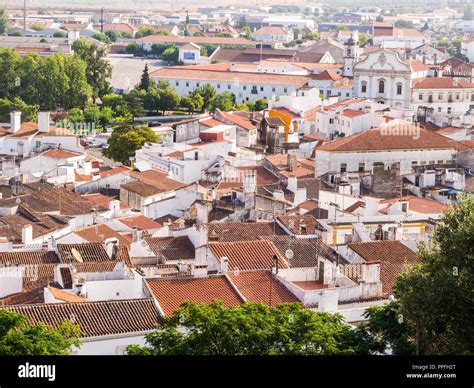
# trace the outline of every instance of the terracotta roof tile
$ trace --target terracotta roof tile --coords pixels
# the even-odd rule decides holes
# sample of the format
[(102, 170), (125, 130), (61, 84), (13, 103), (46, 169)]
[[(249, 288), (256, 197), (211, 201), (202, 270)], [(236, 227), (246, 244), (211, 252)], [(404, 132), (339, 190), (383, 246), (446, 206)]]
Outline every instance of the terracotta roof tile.
[(60, 300), (64, 302), (79, 303), (88, 302), (86, 301), (88, 300), (81, 296), (68, 292), (62, 290), (58, 288), (48, 285), (48, 289), (51, 293), (55, 299)]
[(392, 288), (399, 273), (403, 272), (406, 266), (416, 264), (421, 261), (414, 252), (399, 241), (395, 240), (387, 240), (383, 241), (374, 241), (362, 243), (356, 243), (348, 244), (348, 247), (368, 262), (380, 261), (381, 269), (380, 277), (383, 284), (382, 291), (384, 295), (388, 295), (392, 293)]
[(180, 236), (178, 237), (148, 237), (144, 239), (151, 249), (157, 256), (162, 257), (167, 260), (194, 260), (195, 256), (195, 250), (194, 246), (191, 242), (187, 236)]
[(109, 261), (111, 260), (102, 244), (98, 243), (85, 243), (81, 244), (57, 244), (58, 251), (63, 263), (78, 263), (74, 255), (78, 253), (82, 259), (82, 262), (92, 262)]
[[(110, 202), (115, 199), (99, 193), (92, 193), (90, 194), (86, 194), (82, 195), (83, 198), (94, 203), (94, 204), (99, 205), (104, 209), (108, 209), (109, 207)], [(124, 202), (120, 201), (120, 209), (127, 209), (128, 207)]]
[(214, 276), (203, 278), (185, 278), (163, 279), (147, 279), (146, 282), (152, 293), (167, 317), (179, 308), (181, 304), (187, 301), (208, 304), (215, 300), (221, 300), (226, 307), (237, 306), (244, 302), (225, 276)]
[(242, 271), (237, 275), (230, 273), (229, 277), (241, 294), (245, 297), (247, 301), (259, 303), (264, 303), (273, 306), (283, 303), (288, 303), (299, 302), (298, 298), (291, 293), (274, 275), (271, 275), (269, 271)]
[(117, 218), (117, 222), (118, 221), (130, 228), (136, 228), (140, 230), (145, 230), (158, 229), (163, 226), (159, 223), (143, 215), (136, 215), (134, 216), (130, 216)]
[(316, 148), (316, 153), (319, 151), (340, 152), (359, 151), (395, 150), (420, 149), (459, 149), (465, 147), (460, 143), (444, 136), (422, 128), (418, 128), (420, 136), (416, 139), (406, 131), (404, 134), (392, 135), (387, 131), (385, 134), (382, 128), (375, 128), (329, 142), (328, 142)]
[(269, 269), (275, 265), (274, 255), (278, 257), (278, 264), (280, 268), (288, 268), (288, 264), (272, 242), (264, 240), (260, 240), (258, 241), (247, 241), (210, 243), (209, 248), (219, 262), (224, 257), (228, 257), (228, 265), (229, 271), (233, 271), (237, 268), (240, 270), (264, 270)]
[(161, 319), (152, 298), (147, 299), (139, 299), (104, 301), (100, 301), (83, 303), (66, 303), (44, 304), (17, 306), (6, 307), (4, 308), (29, 317), (28, 324), (34, 324), (38, 322), (43, 322), (48, 325), (57, 326), (65, 320), (67, 320), (79, 325), (82, 333), (81, 337), (92, 337), (122, 334), (155, 330), (159, 327)]
[(73, 233), (82, 238), (87, 242), (94, 242), (101, 243), (108, 239), (115, 238), (118, 240), (119, 246), (130, 246), (131, 241), (104, 224), (98, 224), (79, 230), (77, 230)]
[(210, 241), (228, 242), (237, 241), (245, 241), (258, 240), (260, 236), (279, 235), (285, 234), (282, 228), (277, 224), (273, 222), (253, 222), (249, 223), (231, 222), (224, 223), (215, 223), (207, 224), (208, 236)]
[(283, 225), (291, 232), (296, 235), (317, 234), (317, 231), (322, 231), (323, 228), (316, 218), (311, 215), (305, 214), (303, 215), (286, 215), (278, 216), (278, 221)]
[(54, 251), (16, 251), (14, 252), (0, 252), (0, 263), (3, 264), (9, 263), (14, 265), (21, 264), (27, 265), (46, 264), (55, 264), (60, 262), (59, 258)]
[(451, 77), (427, 77), (419, 80), (415, 80), (412, 87), (414, 90), (421, 89), (463, 89), (465, 88), (470, 89), (474, 89), (474, 84), (463, 80), (457, 80)]

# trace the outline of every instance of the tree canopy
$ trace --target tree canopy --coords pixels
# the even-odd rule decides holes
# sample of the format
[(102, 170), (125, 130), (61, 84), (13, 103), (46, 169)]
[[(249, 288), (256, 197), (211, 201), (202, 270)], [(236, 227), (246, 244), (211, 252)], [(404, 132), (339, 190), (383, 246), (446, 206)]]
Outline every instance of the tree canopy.
[(38, 323), (33, 325), (28, 325), (28, 317), (4, 309), (0, 309), (0, 355), (3, 356), (58, 355), (66, 355), (70, 353), (72, 346), (80, 347), (78, 338), (80, 334), (80, 328), (67, 321), (62, 322), (57, 328), (50, 327), (42, 323)]
[(135, 151), (141, 148), (145, 142), (149, 141), (152, 142), (156, 142), (157, 140), (156, 134), (149, 127), (136, 125), (121, 124), (114, 128), (111, 136), (108, 140), (109, 147), (103, 151), (105, 156), (111, 158), (115, 161), (120, 162), (126, 165), (130, 165), (130, 161), (129, 158), (135, 156)]
[(321, 355), (354, 354), (361, 352), (357, 341), (358, 335), (349, 325), (344, 323), (342, 317), (336, 314), (324, 313), (316, 313), (304, 308), (299, 303), (283, 304), (271, 308), (263, 304), (249, 302), (236, 307), (225, 307), (221, 301), (215, 301), (209, 305), (186, 302), (170, 317), (165, 319), (162, 330), (148, 334), (146, 338), (147, 346), (130, 345), (126, 351), (131, 355)]

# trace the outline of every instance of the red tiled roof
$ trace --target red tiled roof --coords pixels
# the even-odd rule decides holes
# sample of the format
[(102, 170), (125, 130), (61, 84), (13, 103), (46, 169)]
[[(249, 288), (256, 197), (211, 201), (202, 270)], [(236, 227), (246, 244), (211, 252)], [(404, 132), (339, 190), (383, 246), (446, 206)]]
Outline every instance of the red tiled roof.
[(336, 81), (341, 79), (344, 77), (342, 77), (334, 71), (329, 69), (327, 69), (317, 75), (316, 75), (312, 78), (315, 80), (329, 80)]
[(94, 242), (101, 243), (108, 239), (117, 238), (119, 246), (130, 246), (131, 241), (126, 238), (104, 224), (98, 224), (83, 229), (74, 231), (73, 233), (85, 240), (87, 242)]
[(100, 177), (103, 178), (113, 175), (117, 174), (131, 171), (131, 169), (127, 167), (123, 166), (119, 166), (108, 170), (104, 171), (100, 173)]
[(269, 241), (263, 240), (256, 241), (246, 241), (210, 243), (209, 248), (219, 262), (224, 257), (228, 257), (228, 265), (229, 271), (233, 271), (237, 268), (240, 270), (264, 270), (269, 269), (275, 265), (274, 255), (278, 257), (278, 264), (280, 268), (288, 268), (288, 264), (277, 249), (274, 244)]
[(136, 228), (140, 230), (144, 230), (157, 229), (162, 227), (162, 225), (155, 221), (143, 215), (136, 215), (134, 216), (123, 217), (116, 219), (120, 222), (130, 228)]
[(237, 275), (229, 272), (229, 277), (241, 294), (245, 297), (247, 301), (259, 303), (264, 303), (273, 306), (283, 303), (287, 303), (300, 302), (274, 275), (271, 275), (269, 271), (260, 271), (256, 272), (252, 271), (242, 271)]
[(242, 38), (211, 37), (180, 36), (171, 36), (150, 35), (137, 40), (138, 42), (153, 43), (169, 43), (184, 44), (192, 42), (199, 45), (200, 44), (232, 45), (247, 46), (255, 46), (255, 42)]
[[(204, 125), (208, 127), (213, 127), (221, 125), (225, 124), (224, 123), (213, 118), (208, 118), (201, 121), (200, 120), (200, 124)], [(168, 154), (167, 156), (169, 156)]]
[(277, 223), (271, 222), (251, 222), (247, 223), (233, 222), (226, 222), (224, 223), (213, 223), (207, 224), (208, 235), (209, 239), (213, 238), (213, 241), (227, 242), (236, 241), (245, 241), (258, 240), (260, 236), (277, 235), (281, 235), (285, 234), (281, 227)]
[(311, 78), (310, 76), (296, 75), (288, 75), (265, 73), (239, 72), (233, 71), (222, 71), (194, 70), (185, 65), (181, 67), (166, 67), (156, 70), (149, 75), (153, 78), (163, 79), (199, 80), (203, 82), (210, 81), (234, 82), (237, 78), (241, 84), (255, 84), (253, 83), (272, 85), (288, 85), (300, 87), (306, 84)]
[(68, 292), (62, 290), (58, 288), (48, 285), (48, 289), (51, 293), (55, 299), (60, 300), (64, 302), (79, 303), (88, 302), (86, 301), (88, 300), (81, 296)]
[(414, 81), (412, 88), (416, 90), (419, 89), (453, 89), (474, 88), (474, 83), (471, 83), (464, 80), (457, 80), (451, 77), (428, 77), (422, 78)]
[(214, 277), (198, 278), (155, 279), (147, 279), (146, 282), (154, 297), (163, 310), (165, 315), (169, 316), (181, 306), (181, 304), (187, 301), (191, 301), (199, 303), (208, 304), (216, 300), (221, 300), (226, 307), (237, 306), (244, 302), (244, 301), (235, 290), (225, 276), (212, 276)]
[(380, 261), (381, 269), (380, 277), (382, 282), (382, 291), (384, 295), (388, 295), (392, 293), (392, 288), (399, 273), (403, 272), (406, 266), (416, 264), (421, 261), (414, 252), (399, 241), (395, 240), (387, 240), (383, 241), (374, 241), (362, 243), (356, 243), (348, 244), (348, 247), (355, 252), (365, 260), (369, 262)]
[(135, 171), (130, 172), (130, 175), (136, 179), (144, 183), (155, 187), (163, 192), (177, 190), (186, 187), (187, 185), (172, 179), (168, 178), (167, 173), (154, 169), (141, 172)]
[(305, 234), (316, 234), (318, 230), (323, 230), (323, 228), (316, 218), (314, 216), (307, 214), (302, 215), (286, 215), (278, 216), (278, 220), (291, 232), (296, 235)]
[(43, 304), (3, 307), (6, 309), (27, 316), (30, 325), (40, 322), (53, 326), (57, 326), (65, 320), (79, 325), (81, 332), (81, 337), (92, 337), (122, 334), (155, 330), (159, 327), (161, 320), (157, 309), (152, 299), (149, 298), (145, 299), (114, 300), (106, 301), (99, 301), (83, 303), (65, 303)]
[(344, 109), (340, 114), (340, 115), (351, 118), (363, 115), (366, 114), (363, 112), (358, 110), (348, 109)]
[[(92, 193), (90, 194), (86, 194), (82, 195), (82, 197), (108, 210), (110, 202), (115, 199), (99, 193)], [(121, 201), (120, 202), (120, 209), (127, 209), (128, 207), (126, 204)]]
[(4, 252), (0, 252), (0, 263), (5, 264), (10, 263), (8, 264), (19, 265), (21, 264), (26, 265), (51, 264), (55, 264), (60, 262), (59, 258), (54, 251), (26, 251)]
[(237, 115), (228, 112), (224, 112), (218, 109), (217, 110), (217, 114), (223, 116), (223, 118), (244, 129), (249, 130), (255, 130), (256, 126), (249, 121)]
[(157, 256), (162, 257), (167, 260), (194, 260), (195, 256), (195, 250), (194, 246), (191, 242), (187, 236), (179, 236), (177, 237), (148, 237), (144, 239), (150, 248)]
[(382, 204), (393, 204), (398, 202), (407, 201), (409, 205), (408, 209), (415, 212), (427, 214), (442, 214), (445, 209), (446, 209), (446, 205), (442, 204), (442, 203), (435, 200), (413, 196), (406, 196), (406, 197), (386, 199), (379, 202)]
[(397, 150), (416, 149), (459, 149), (465, 147), (460, 143), (444, 136), (422, 128), (415, 128), (413, 129), (419, 131), (419, 138), (415, 139), (412, 133), (410, 136), (407, 129), (403, 134), (391, 135), (389, 131), (384, 132), (382, 128), (375, 128), (329, 142), (324, 143), (323, 145), (316, 148), (316, 152), (320, 151), (339, 152), (362, 151)]
[(57, 248), (60, 256), (64, 263), (77, 263), (76, 257), (74, 256), (75, 252), (78, 252), (83, 262), (90, 262), (109, 261), (111, 260), (102, 244), (98, 243), (85, 243), (81, 244), (57, 244)]
[(66, 159), (84, 155), (84, 154), (76, 152), (69, 151), (64, 149), (50, 149), (46, 151), (45, 151), (40, 155), (46, 157), (47, 157), (55, 159)]

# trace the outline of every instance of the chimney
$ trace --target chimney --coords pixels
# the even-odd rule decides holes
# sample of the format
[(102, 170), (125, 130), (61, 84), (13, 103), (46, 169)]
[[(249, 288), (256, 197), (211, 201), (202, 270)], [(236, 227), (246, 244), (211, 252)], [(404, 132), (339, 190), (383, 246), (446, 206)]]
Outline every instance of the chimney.
[(28, 225), (23, 226), (22, 231), (22, 243), (25, 244), (31, 244), (33, 239), (32, 229), (32, 225), (30, 224)]
[(297, 184), (297, 177), (292, 175), (291, 174), (288, 178), (288, 182), (287, 187), (288, 190), (294, 193), (296, 193), (297, 189), (298, 189)]
[(222, 274), (226, 274), (228, 271), (228, 257), (225, 257), (225, 256), (221, 258), (221, 272)]
[(287, 161), (288, 169), (291, 173), (292, 172), (296, 169), (297, 165), (297, 158), (296, 153), (292, 152), (289, 152), (287, 156)]
[(43, 133), (48, 133), (49, 131), (50, 117), (50, 112), (38, 112), (38, 130)]
[(10, 120), (10, 132), (12, 133), (16, 133), (20, 130), (21, 126), (21, 112), (19, 111), (14, 111), (10, 113), (11, 122)]

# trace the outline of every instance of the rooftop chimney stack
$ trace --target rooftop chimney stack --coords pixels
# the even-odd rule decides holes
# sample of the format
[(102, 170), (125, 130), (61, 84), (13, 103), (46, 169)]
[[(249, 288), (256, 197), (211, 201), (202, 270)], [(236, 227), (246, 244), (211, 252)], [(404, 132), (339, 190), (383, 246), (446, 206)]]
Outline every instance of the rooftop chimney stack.
[(16, 133), (20, 130), (21, 126), (21, 112), (19, 111), (14, 111), (10, 113), (11, 122), (10, 120), (10, 129), (11, 133)]
[(50, 118), (50, 112), (38, 112), (38, 130), (43, 133), (47, 133), (49, 132)]
[(22, 231), (22, 243), (25, 244), (31, 244), (33, 239), (33, 234), (32, 225), (30, 224), (28, 225), (23, 226)]

